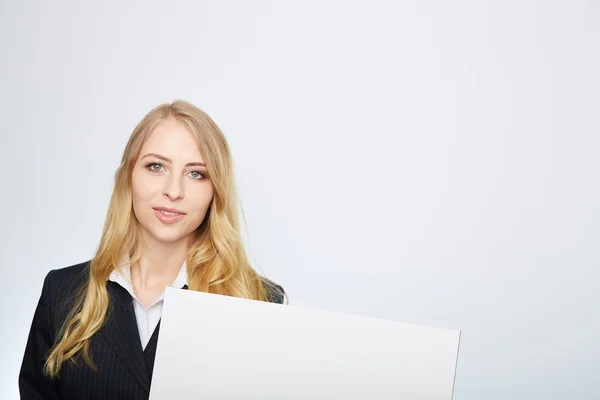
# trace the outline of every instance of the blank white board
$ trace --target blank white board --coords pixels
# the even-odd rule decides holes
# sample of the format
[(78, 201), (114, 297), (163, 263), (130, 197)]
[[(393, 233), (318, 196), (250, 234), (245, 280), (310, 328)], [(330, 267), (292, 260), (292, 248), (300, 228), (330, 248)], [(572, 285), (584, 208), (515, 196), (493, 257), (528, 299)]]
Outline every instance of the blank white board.
[(422, 326), (372, 318), (362, 317), (177, 289), (167, 288), (150, 395), (150, 400), (173, 399), (370, 399), (451, 400), (460, 336), (460, 331)]

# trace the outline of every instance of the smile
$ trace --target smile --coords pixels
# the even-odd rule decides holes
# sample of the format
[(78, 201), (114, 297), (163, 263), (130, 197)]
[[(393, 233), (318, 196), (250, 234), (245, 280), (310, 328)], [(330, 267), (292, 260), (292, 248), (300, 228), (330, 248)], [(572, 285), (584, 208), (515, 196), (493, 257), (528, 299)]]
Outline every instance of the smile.
[(171, 224), (179, 221), (184, 218), (186, 214), (182, 212), (178, 212), (170, 210), (166, 210), (161, 208), (153, 208), (153, 212), (160, 221), (167, 224)]
[(181, 215), (180, 213), (170, 212), (165, 211), (161, 210), (156, 210), (158, 211), (165, 215), (175, 216), (176, 215)]

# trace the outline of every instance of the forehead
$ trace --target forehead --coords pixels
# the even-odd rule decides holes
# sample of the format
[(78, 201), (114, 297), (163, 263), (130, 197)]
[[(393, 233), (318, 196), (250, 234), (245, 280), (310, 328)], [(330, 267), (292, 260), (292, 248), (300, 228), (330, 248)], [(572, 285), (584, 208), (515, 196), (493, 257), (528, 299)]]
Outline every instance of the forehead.
[(202, 162), (204, 161), (199, 150), (199, 145), (194, 134), (184, 122), (172, 119), (168, 119), (159, 123), (150, 133), (142, 145), (139, 158), (149, 153), (155, 153), (170, 159), (174, 162)]

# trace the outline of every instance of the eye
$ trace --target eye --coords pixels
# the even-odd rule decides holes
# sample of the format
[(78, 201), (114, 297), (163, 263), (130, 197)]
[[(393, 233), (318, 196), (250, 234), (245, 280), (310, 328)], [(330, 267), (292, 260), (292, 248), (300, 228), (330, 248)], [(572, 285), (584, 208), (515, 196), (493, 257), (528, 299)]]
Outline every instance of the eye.
[(205, 177), (203, 173), (201, 171), (195, 170), (190, 172), (190, 176), (194, 179), (199, 180), (203, 179)]
[(152, 171), (156, 172), (160, 172), (163, 167), (160, 163), (150, 163), (145, 167)]

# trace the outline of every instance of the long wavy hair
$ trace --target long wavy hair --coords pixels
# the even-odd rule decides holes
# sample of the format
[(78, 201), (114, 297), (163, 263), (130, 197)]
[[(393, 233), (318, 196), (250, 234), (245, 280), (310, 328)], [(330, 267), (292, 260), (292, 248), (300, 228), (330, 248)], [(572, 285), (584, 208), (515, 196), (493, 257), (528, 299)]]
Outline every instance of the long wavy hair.
[(124, 254), (130, 254), (132, 265), (139, 259), (137, 244), (137, 221), (133, 211), (131, 182), (132, 172), (144, 141), (159, 123), (170, 118), (184, 122), (196, 138), (214, 188), (214, 195), (204, 220), (195, 232), (195, 237), (187, 256), (188, 289), (264, 301), (271, 282), (260, 277), (250, 265), (241, 239), (238, 214), (239, 210), (230, 148), (221, 130), (206, 113), (186, 101), (179, 100), (172, 103), (162, 104), (150, 111), (135, 128), (125, 148), (120, 165), (115, 173), (115, 183), (98, 249), (89, 266), (89, 278), (75, 302), (58, 335), (45, 363), (44, 370), (47, 375), (56, 377), (64, 363), (82, 354), (85, 361), (92, 369), (97, 370), (89, 353), (90, 339), (102, 326), (108, 314), (110, 303), (106, 282), (112, 271), (118, 268)]

